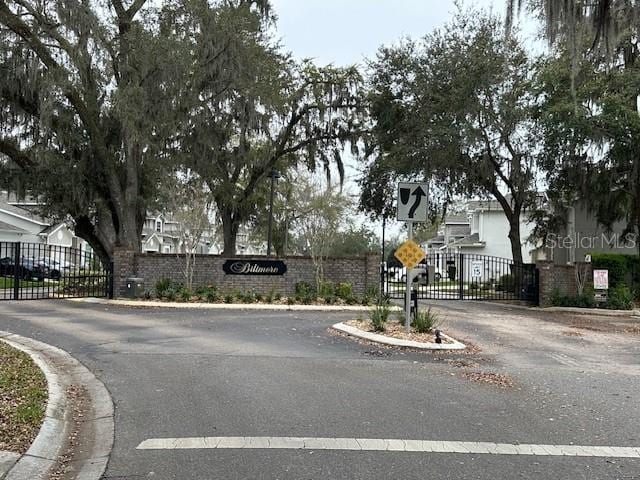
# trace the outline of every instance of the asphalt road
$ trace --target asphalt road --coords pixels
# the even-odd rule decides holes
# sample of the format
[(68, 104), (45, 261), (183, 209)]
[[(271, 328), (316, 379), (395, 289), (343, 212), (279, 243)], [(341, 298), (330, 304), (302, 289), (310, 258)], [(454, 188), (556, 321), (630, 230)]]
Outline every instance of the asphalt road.
[[(464, 302), (441, 302), (436, 306), (446, 320), (445, 329), (482, 348), (476, 355), (401, 353), (365, 345), (328, 333), (327, 326), (355, 314), (136, 309), (49, 301), (0, 302), (0, 328), (61, 347), (83, 362), (107, 385), (116, 406), (116, 434), (114, 450), (104, 479), (428, 479), (640, 479), (640, 459), (427, 453), (290, 450), (136, 450), (145, 439), (173, 437), (246, 436), (386, 438), (508, 443), (598, 445), (640, 447), (640, 336), (577, 328), (574, 321), (524, 311)], [(506, 375), (514, 384), (506, 388), (467, 379), (471, 372)]]

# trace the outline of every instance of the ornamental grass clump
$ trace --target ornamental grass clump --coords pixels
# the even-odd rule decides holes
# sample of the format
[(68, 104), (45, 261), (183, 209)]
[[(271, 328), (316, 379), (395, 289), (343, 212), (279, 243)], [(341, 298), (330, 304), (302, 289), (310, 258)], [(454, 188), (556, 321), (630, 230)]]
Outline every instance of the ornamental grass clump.
[(433, 313), (430, 306), (426, 311), (417, 311), (412, 323), (412, 325), (416, 332), (421, 333), (427, 333), (432, 332), (435, 328), (441, 324), (441, 321), (437, 314)]
[(385, 330), (385, 326), (390, 314), (390, 307), (388, 303), (381, 299), (370, 311), (369, 316), (375, 332), (376, 331), (382, 332)]

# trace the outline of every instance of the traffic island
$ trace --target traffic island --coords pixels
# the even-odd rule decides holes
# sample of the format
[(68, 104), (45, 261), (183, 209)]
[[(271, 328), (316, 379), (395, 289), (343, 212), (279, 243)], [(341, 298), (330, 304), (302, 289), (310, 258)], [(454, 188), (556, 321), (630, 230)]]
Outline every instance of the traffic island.
[(435, 333), (426, 333), (406, 332), (403, 327), (398, 324), (397, 326), (390, 324), (386, 327), (384, 332), (374, 332), (371, 322), (355, 320), (344, 323), (336, 323), (331, 327), (335, 330), (353, 337), (388, 346), (424, 350), (462, 350), (466, 349), (466, 345), (447, 335), (440, 332), (442, 343), (435, 343)]
[[(20, 452), (14, 452), (12, 456), (0, 454), (0, 463), (6, 473), (3, 480), (48, 480), (64, 478), (73, 478), (79, 480), (98, 480), (104, 473), (113, 444), (114, 430), (114, 409), (109, 393), (101, 382), (81, 363), (62, 350), (35, 340), (5, 332), (0, 332), (1, 344), (7, 344), (31, 360), (45, 380), (34, 392), (44, 392), (39, 428), (35, 427), (36, 435), (22, 442)], [(31, 407), (36, 419), (38, 407)]]
[(0, 425), (0, 479), (27, 450), (37, 435), (42, 423), (47, 402), (47, 382), (44, 374), (27, 354), (3, 342), (0, 342), (0, 416), (1, 420)]

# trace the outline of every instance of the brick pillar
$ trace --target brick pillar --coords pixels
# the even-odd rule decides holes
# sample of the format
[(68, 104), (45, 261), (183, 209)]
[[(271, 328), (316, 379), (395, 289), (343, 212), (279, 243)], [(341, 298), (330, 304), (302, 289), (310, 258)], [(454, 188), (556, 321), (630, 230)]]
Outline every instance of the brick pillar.
[(114, 293), (114, 298), (123, 297), (126, 283), (126, 278), (134, 277), (136, 272), (135, 265), (135, 258), (136, 252), (130, 249), (116, 248), (113, 255), (113, 260), (114, 266), (113, 271)]
[(555, 286), (554, 269), (554, 263), (551, 261), (540, 261), (535, 264), (539, 272), (539, 307), (547, 307), (552, 306), (552, 297)]
[(365, 287), (365, 292), (369, 289), (373, 289), (380, 290), (380, 257), (378, 253), (373, 252), (365, 253), (364, 260), (364, 271), (365, 279), (364, 283)]

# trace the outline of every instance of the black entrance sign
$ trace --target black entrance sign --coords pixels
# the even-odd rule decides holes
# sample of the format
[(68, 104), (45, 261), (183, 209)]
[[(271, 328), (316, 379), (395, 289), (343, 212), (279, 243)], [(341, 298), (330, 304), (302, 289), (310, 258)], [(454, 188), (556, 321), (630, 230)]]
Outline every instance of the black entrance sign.
[(223, 269), (226, 274), (239, 275), (283, 275), (287, 270), (287, 266), (283, 261), (277, 260), (227, 260), (223, 265)]

